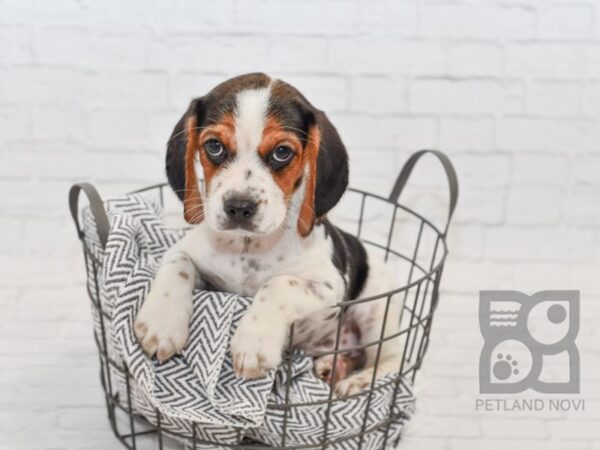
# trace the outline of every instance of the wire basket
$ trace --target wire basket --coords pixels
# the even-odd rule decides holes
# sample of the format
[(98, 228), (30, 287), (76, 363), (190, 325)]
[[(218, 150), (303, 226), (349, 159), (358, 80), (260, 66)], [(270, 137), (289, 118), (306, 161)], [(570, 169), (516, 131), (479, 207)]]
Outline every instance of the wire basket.
[[(70, 210), (82, 243), (88, 281), (88, 291), (96, 324), (94, 338), (99, 352), (100, 374), (110, 425), (117, 439), (128, 449), (153, 448), (172, 448), (173, 438), (189, 448), (258, 449), (327, 449), (344, 442), (353, 444), (349, 448), (362, 449), (365, 437), (377, 432), (383, 437), (377, 441), (377, 448), (384, 449), (396, 444), (388, 436), (393, 424), (405, 418), (405, 412), (394, 407), (401, 382), (406, 379), (413, 384), (428, 347), (433, 317), (439, 298), (439, 288), (447, 251), (446, 235), (458, 199), (458, 184), (456, 174), (450, 161), (443, 153), (433, 150), (422, 150), (411, 155), (402, 169), (388, 198), (355, 189), (349, 189), (340, 208), (340, 217), (344, 223), (354, 223), (354, 233), (365, 245), (375, 250), (399, 273), (398, 288), (375, 296), (348, 301), (333, 307), (341, 311), (353, 304), (378, 301), (386, 303), (380, 339), (359, 344), (355, 349), (377, 346), (374, 374), (369, 388), (355, 395), (364, 397), (367, 405), (360, 430), (342, 438), (333, 439), (328, 434), (331, 406), (338, 402), (345, 402), (348, 398), (335, 398), (332, 388), (327, 399), (307, 404), (290, 402), (287, 394), (283, 404), (268, 404), (267, 409), (275, 410), (284, 418), (280, 444), (268, 445), (243, 437), (244, 430), (236, 430), (240, 436), (239, 442), (233, 445), (205, 438), (198, 431), (199, 424), (191, 424), (189, 431), (175, 431), (164, 426), (165, 417), (156, 409), (150, 418), (134, 408), (135, 394), (128, 368), (114, 356), (108, 331), (111, 316), (103, 308), (99, 296), (100, 263), (86, 243), (86, 235), (80, 226), (78, 201), (80, 192), (84, 191), (89, 200), (89, 209), (95, 221), (97, 235), (102, 246), (106, 244), (109, 229), (107, 215), (100, 197), (92, 185), (84, 183), (74, 185), (69, 194)], [(425, 154), (431, 154), (441, 162), (449, 183), (449, 205), (446, 223), (442, 232), (428, 219), (399, 203), (398, 199), (416, 163)], [(369, 419), (371, 399), (381, 386), (375, 382), (380, 353), (383, 342), (398, 336), (402, 337), (403, 355), (398, 371), (384, 384), (393, 390), (393, 398), (386, 416), (378, 420)], [(320, 443), (290, 444), (287, 435), (287, 420), (293, 408), (312, 406), (318, 403), (326, 407)], [(397, 334), (385, 337), (384, 326), (392, 296), (401, 296), (404, 302), (399, 319), (400, 326)], [(152, 196), (163, 206), (165, 184), (158, 184), (134, 192)], [(335, 350), (311, 356), (331, 354), (335, 360), (341, 352), (339, 338), (342, 321), (339, 313)], [(282, 362), (290, 369), (295, 354), (290, 348)], [(290, 342), (293, 341), (294, 325), (290, 331)], [(341, 226), (350, 232), (349, 226)]]

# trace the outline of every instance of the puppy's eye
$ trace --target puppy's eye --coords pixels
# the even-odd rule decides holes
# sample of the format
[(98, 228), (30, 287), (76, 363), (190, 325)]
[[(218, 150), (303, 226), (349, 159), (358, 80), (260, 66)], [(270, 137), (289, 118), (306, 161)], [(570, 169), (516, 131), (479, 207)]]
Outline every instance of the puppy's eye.
[(226, 156), (226, 151), (222, 143), (216, 139), (210, 139), (204, 143), (204, 147), (208, 156), (213, 162), (218, 163), (222, 162)]
[(293, 158), (295, 154), (293, 150), (289, 147), (285, 146), (278, 146), (269, 154), (268, 161), (270, 166), (274, 169), (278, 169), (284, 167)]

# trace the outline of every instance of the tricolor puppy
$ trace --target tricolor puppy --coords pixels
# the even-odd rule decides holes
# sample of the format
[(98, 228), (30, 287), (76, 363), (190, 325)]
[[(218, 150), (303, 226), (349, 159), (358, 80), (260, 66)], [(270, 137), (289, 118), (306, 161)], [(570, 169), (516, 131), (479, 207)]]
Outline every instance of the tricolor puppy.
[[(136, 319), (135, 332), (145, 351), (162, 361), (180, 351), (186, 344), (194, 287), (206, 283), (217, 289), (255, 298), (240, 323), (230, 344), (236, 375), (246, 378), (260, 377), (277, 366), (288, 343), (290, 325), (295, 322), (294, 344), (308, 351), (332, 350), (335, 341), (338, 309), (327, 308), (343, 301), (385, 292), (393, 288), (392, 279), (383, 263), (368, 254), (358, 240), (329, 223), (325, 215), (338, 201), (346, 189), (348, 177), (348, 160), (345, 148), (336, 130), (324, 113), (311, 105), (302, 94), (290, 85), (262, 74), (248, 74), (231, 79), (219, 85), (206, 95), (193, 101), (174, 129), (167, 149), (167, 173), (171, 185), (184, 203), (184, 218), (194, 226), (185, 237), (166, 253), (151, 289)], [(385, 299), (345, 307), (341, 344), (348, 348), (380, 339)], [(347, 395), (360, 391), (370, 383), (377, 350), (374, 344), (360, 352), (352, 351), (338, 359), (336, 393)], [(398, 338), (388, 340), (382, 348), (377, 376), (398, 370), (401, 354)], [(384, 336), (397, 332), (400, 303), (392, 300)], [(314, 362), (317, 375), (329, 380), (333, 357), (324, 356)], [(199, 186), (197, 164), (203, 172), (204, 186)]]

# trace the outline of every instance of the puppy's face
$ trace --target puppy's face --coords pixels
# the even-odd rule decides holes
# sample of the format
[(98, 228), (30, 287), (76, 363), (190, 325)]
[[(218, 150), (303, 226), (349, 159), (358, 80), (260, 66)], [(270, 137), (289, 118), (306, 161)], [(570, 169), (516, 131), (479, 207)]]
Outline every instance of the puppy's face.
[[(204, 219), (215, 230), (243, 234), (269, 234), (280, 228), (290, 216), (297, 221), (298, 232), (305, 237), (311, 230), (314, 220), (326, 212), (316, 200), (320, 194), (330, 199), (325, 202), (327, 210), (334, 205), (347, 185), (347, 162), (345, 150), (335, 130), (323, 113), (313, 108), (299, 92), (289, 85), (261, 74), (250, 74), (229, 80), (213, 89), (208, 95), (194, 101), (178, 125), (172, 135), (178, 139), (177, 133), (185, 134), (184, 171), (184, 197), (185, 216), (189, 223), (198, 223)], [(170, 143), (167, 161), (167, 171), (172, 185), (177, 191), (181, 178), (174, 167), (173, 154), (182, 151), (175, 141)], [(204, 177), (204, 193), (200, 195), (194, 164), (199, 161)], [(331, 192), (323, 192), (327, 184)], [(321, 156), (329, 152), (336, 154)]]
[[(205, 219), (215, 230), (229, 230), (245, 233), (270, 234), (281, 226), (287, 217), (293, 195), (303, 186), (303, 180), (308, 174), (310, 159), (317, 156), (318, 148), (308, 141), (307, 113), (302, 111), (287, 98), (277, 98), (277, 87), (270, 85), (263, 87), (244, 89), (232, 94), (232, 98), (222, 97), (206, 113), (209, 118), (222, 111), (216, 120), (208, 122), (198, 133), (199, 158), (205, 175)], [(223, 111), (223, 104), (230, 101), (231, 111)]]

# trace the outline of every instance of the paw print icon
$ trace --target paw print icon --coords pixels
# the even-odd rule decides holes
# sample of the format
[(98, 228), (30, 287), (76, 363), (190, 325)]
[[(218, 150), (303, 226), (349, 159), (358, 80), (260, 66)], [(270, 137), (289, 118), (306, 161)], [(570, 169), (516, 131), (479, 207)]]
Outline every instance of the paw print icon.
[(479, 369), (481, 393), (519, 393), (529, 388), (544, 393), (579, 393), (579, 354), (575, 342), (579, 327), (579, 291), (565, 291), (541, 291), (530, 296), (517, 291), (480, 291), (479, 321), (484, 343), (480, 357)]

